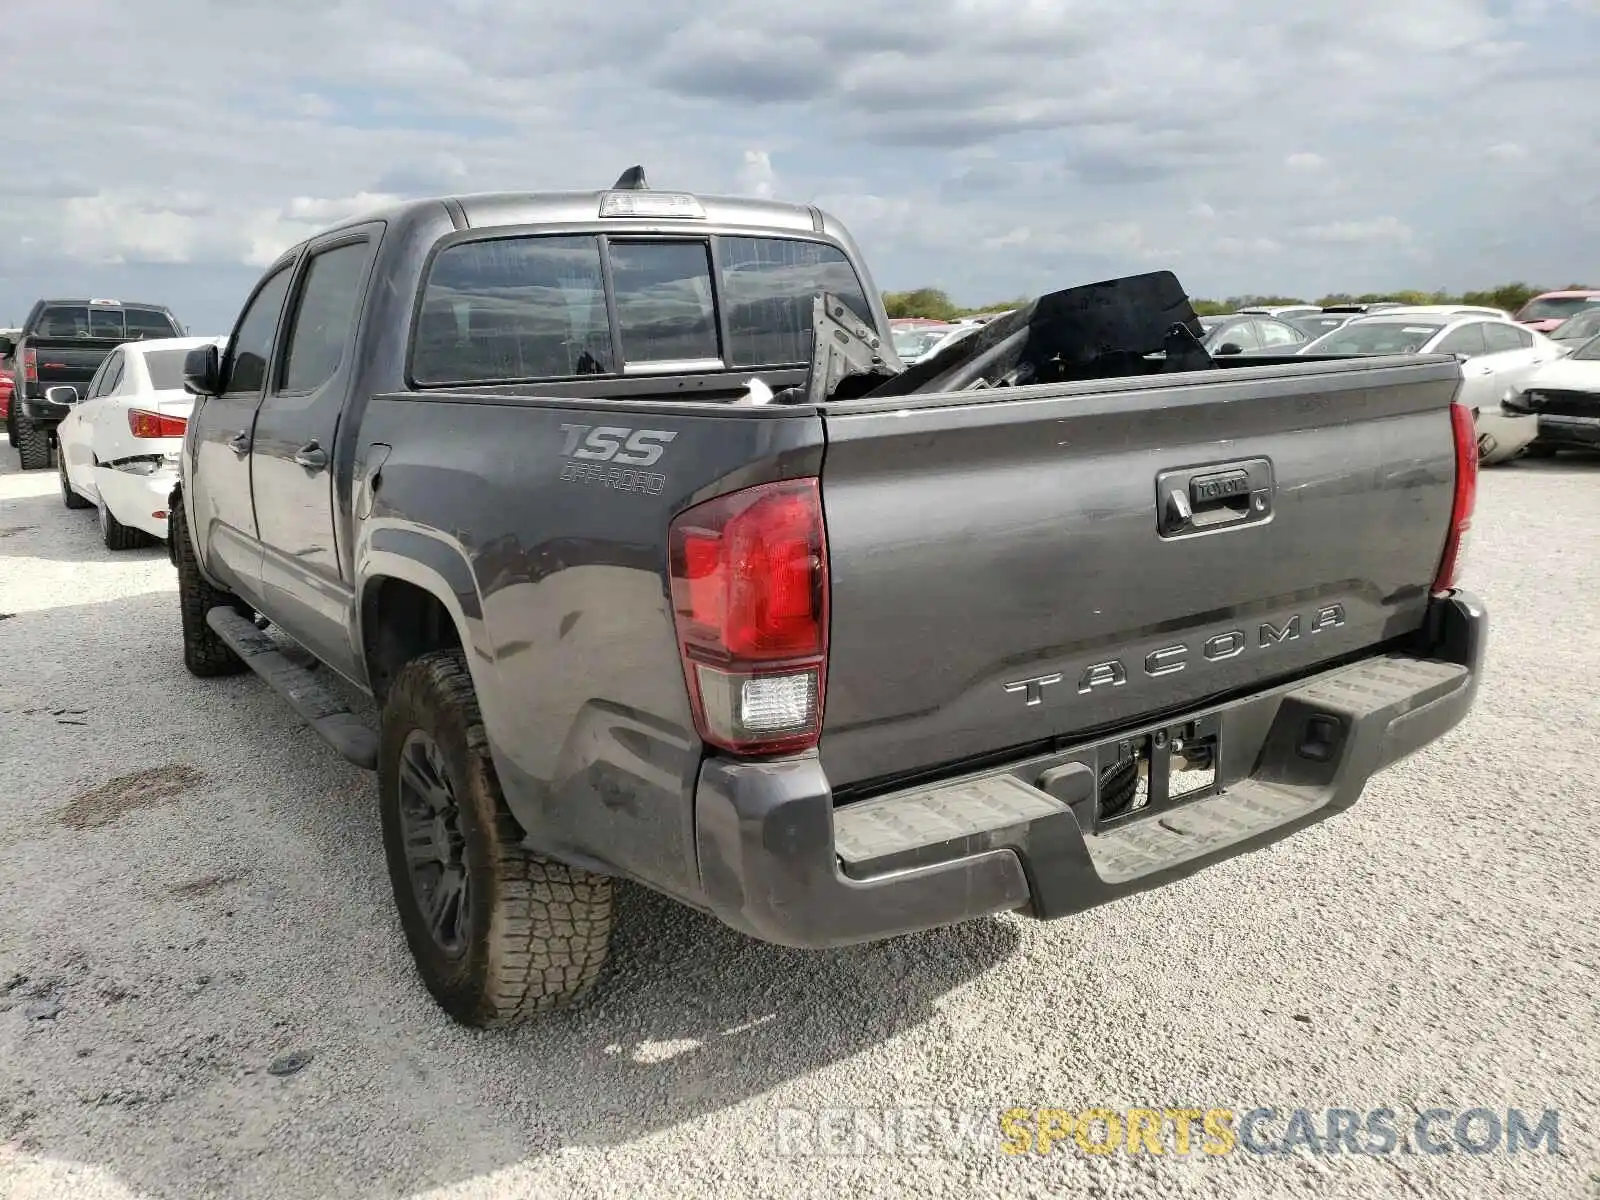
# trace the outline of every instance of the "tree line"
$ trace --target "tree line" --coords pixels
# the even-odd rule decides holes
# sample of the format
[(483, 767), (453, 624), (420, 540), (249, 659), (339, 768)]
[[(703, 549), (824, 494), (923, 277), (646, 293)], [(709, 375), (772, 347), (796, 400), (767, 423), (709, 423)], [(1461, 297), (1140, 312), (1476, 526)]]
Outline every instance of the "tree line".
[[(1495, 307), (1513, 314), (1533, 297), (1547, 291), (1589, 289), (1592, 285), (1570, 283), (1559, 289), (1514, 282), (1456, 294), (1441, 290), (1427, 292), (1411, 289), (1382, 293), (1334, 293), (1311, 300), (1300, 297), (1269, 295), (1242, 295), (1222, 299), (1190, 298), (1197, 315), (1224, 315), (1245, 307), (1300, 304), (1326, 305), (1394, 301), (1409, 305), (1454, 304)], [(1030, 301), (1030, 297), (971, 307), (958, 306), (942, 289), (924, 287), (905, 291), (885, 292), (883, 298), (890, 318), (917, 317), (946, 321), (1015, 308)]]

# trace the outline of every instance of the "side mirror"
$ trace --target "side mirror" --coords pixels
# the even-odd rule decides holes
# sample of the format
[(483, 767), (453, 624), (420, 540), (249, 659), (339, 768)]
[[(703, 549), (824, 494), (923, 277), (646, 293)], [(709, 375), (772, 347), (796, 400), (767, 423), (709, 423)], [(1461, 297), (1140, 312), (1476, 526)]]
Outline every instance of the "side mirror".
[(1457, 351), (1452, 353), (1452, 357), (1457, 361), (1461, 363), (1466, 363), (1472, 356), (1466, 352)]
[(14, 353), (16, 346), (15, 341), (8, 335), (0, 335), (0, 357), (9, 357)]
[(78, 403), (79, 395), (77, 388), (71, 385), (53, 385), (46, 388), (44, 397), (47, 402), (60, 405), (72, 405)]
[(1216, 352), (1218, 356), (1239, 355), (1243, 353), (1243, 348), (1239, 344), (1231, 342), (1225, 342), (1219, 346)]
[(191, 394), (198, 396), (215, 396), (221, 392), (221, 367), (219, 350), (214, 344), (193, 348), (185, 356), (183, 374), (184, 389)]

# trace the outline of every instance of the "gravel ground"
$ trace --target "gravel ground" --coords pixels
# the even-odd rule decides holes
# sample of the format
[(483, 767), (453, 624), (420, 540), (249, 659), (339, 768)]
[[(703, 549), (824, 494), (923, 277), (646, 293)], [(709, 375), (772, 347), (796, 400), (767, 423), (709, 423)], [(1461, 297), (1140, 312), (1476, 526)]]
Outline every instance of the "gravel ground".
[[(844, 952), (809, 955), (758, 945), (639, 889), (625, 889), (609, 977), (591, 1005), (506, 1036), (468, 1033), (446, 1021), (416, 982), (389, 899), (370, 778), (327, 751), (253, 676), (201, 683), (180, 665), (173, 572), (160, 549), (113, 554), (100, 547), (93, 513), (63, 509), (52, 473), (23, 474), (0, 452), (0, 886), (0, 1196), (84, 1200), (155, 1196), (838, 1196), (1572, 1197), (1600, 1195), (1595, 1115), (1600, 1057), (1593, 767), (1600, 698), (1600, 462), (1521, 463), (1484, 474), (1470, 570), (1494, 620), (1490, 665), (1475, 714), (1446, 740), (1378, 778), (1352, 813), (1179, 885), (1050, 925), (1008, 917)], [(1046, 1154), (1004, 1155), (992, 1120), (964, 1146), (922, 1140), (904, 1153), (821, 1154), (779, 1139), (780, 1110), (899, 1106), (961, 1109), (1172, 1106), (1396, 1109), (1403, 1130), (1422, 1108), (1559, 1109), (1560, 1153), (1406, 1155), (1084, 1154), (1069, 1141)]]

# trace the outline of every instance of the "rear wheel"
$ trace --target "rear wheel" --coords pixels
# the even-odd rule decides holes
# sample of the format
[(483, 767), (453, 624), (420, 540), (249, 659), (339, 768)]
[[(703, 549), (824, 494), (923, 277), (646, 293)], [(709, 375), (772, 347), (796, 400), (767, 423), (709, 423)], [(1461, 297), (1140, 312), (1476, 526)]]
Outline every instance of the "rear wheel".
[(105, 498), (102, 494), (98, 504), (99, 523), (104, 544), (108, 549), (119, 551), (139, 548), (148, 544), (150, 539), (142, 530), (122, 524), (111, 511)]
[(510, 1025), (580, 999), (592, 988), (606, 957), (612, 918), (612, 880), (527, 852), (498, 782), (465, 658), (458, 649), (429, 653), (408, 663), (396, 676), (383, 707), (379, 758), (380, 810), (387, 859), (400, 920), (423, 982), (440, 1006), (459, 1023), (477, 1027)]
[(238, 674), (248, 667), (211, 628), (205, 620), (209, 608), (229, 604), (246, 616), (253, 616), (251, 610), (236, 597), (210, 585), (200, 573), (187, 526), (181, 498), (169, 514), (169, 535), (170, 551), (178, 572), (178, 589), (185, 667), (196, 677), (211, 677)]
[(17, 446), (21, 468), (25, 470), (37, 470), (49, 468), (51, 461), (51, 434), (49, 429), (38, 427), (24, 417), (17, 419)]
[(63, 502), (66, 508), (70, 509), (79, 510), (90, 507), (91, 502), (86, 499), (76, 492), (72, 486), (66, 468), (64, 455), (58, 454), (58, 473)]

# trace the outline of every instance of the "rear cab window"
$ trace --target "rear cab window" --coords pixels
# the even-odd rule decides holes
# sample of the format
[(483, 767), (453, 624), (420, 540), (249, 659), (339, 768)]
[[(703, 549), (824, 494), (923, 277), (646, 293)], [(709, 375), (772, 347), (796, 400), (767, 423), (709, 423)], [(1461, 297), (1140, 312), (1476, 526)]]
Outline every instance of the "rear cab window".
[(519, 235), (455, 243), (436, 254), (427, 276), (412, 350), (411, 377), (419, 387), (493, 382), (531, 382), (663, 372), (688, 373), (804, 366), (811, 357), (812, 300), (822, 290), (839, 295), (864, 321), (873, 321), (860, 279), (842, 251), (828, 243), (790, 236), (634, 236), (622, 235)]
[(158, 309), (130, 306), (94, 304), (90, 305), (46, 305), (34, 327), (38, 335), (46, 338), (73, 337), (118, 340), (140, 340), (173, 338), (181, 335), (166, 313)]

